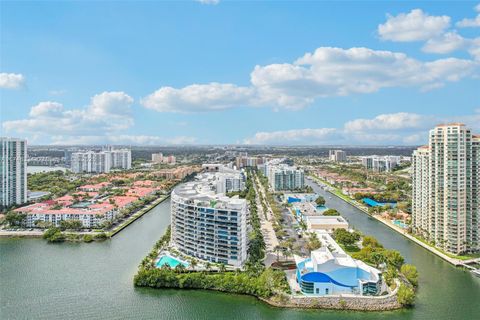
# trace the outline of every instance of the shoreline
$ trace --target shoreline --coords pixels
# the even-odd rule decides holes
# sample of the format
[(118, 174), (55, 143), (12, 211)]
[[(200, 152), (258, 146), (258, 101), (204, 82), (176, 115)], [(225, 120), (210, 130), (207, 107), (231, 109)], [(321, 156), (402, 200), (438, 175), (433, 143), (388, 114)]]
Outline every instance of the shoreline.
[[(107, 234), (108, 238), (112, 238), (114, 236), (144, 215), (154, 209), (158, 205), (170, 198), (170, 194), (159, 198), (154, 201), (130, 216), (121, 224), (117, 226), (112, 230), (108, 231), (106, 230), (99, 232), (72, 232), (70, 231), (65, 233), (81, 236), (90, 235), (93, 237), (98, 234), (103, 233)], [(44, 231), (35, 230), (33, 231), (24, 230), (18, 231), (10, 231), (0, 230), (0, 238), (42, 238)], [(67, 238), (64, 242), (86, 242), (78, 238), (74, 240)]]
[(164, 198), (161, 197), (149, 204), (145, 207), (141, 209), (137, 212), (132, 215), (125, 221), (121, 224), (110, 231), (105, 231), (108, 235), (110, 238), (114, 236), (127, 227), (132, 223), (141, 217), (145, 214), (149, 212), (158, 205), (163, 202), (169, 198), (170, 198), (170, 192), (169, 194), (163, 197)]
[[(407, 233), (402, 229), (383, 219), (374, 215), (369, 214), (365, 209), (352, 200), (348, 201), (341, 196), (331, 190), (327, 189), (326, 191), (363, 212), (365, 214), (369, 216), (382, 223), (411, 241), (419, 245), (423, 248), (438, 256), (444, 260), (457, 267), (462, 265), (469, 260), (463, 260), (450, 257), (437, 249), (431, 246), (411, 235)], [(331, 186), (319, 178), (311, 176), (315, 183), (318, 181), (331, 188), (334, 188), (340, 192), (341, 192), (338, 188)], [(348, 197), (347, 194), (343, 196)], [(475, 257), (471, 259), (476, 259)]]
[(374, 312), (393, 311), (408, 308), (400, 304), (397, 300), (397, 294), (399, 286), (399, 282), (397, 280), (397, 287), (390, 293), (383, 296), (365, 296), (343, 295), (318, 297), (302, 296), (296, 296), (284, 293), (278, 294), (268, 298), (261, 297), (254, 294), (236, 292), (232, 292), (214, 288), (192, 288), (170, 287), (156, 287), (145, 285), (134, 285), (139, 288), (148, 288), (156, 290), (163, 290), (167, 289), (178, 290), (204, 290), (216, 292), (224, 294), (230, 294), (248, 296), (253, 297), (271, 307), (286, 309), (297, 309), (338, 310), (360, 312)]

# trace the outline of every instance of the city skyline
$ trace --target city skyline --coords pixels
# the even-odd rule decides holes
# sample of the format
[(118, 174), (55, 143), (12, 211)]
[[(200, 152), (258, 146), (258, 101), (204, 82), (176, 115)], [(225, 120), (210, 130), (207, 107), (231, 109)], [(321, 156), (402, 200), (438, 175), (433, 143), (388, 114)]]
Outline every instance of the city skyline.
[(192, 144), (331, 145), (419, 145), (427, 143), (428, 129), (442, 122), (463, 122), (477, 133), (480, 129), (480, 96), (477, 89), (480, 66), (479, 2), (443, 3), (410, 2), (397, 4), (381, 3), (367, 7), (361, 3), (352, 3), (347, 6), (337, 3), (279, 3), (274, 7), (264, 3), (238, 3), (210, 1), (206, 4), (192, 1), (179, 3), (144, 3), (140, 6), (132, 3), (2, 3), (2, 39), (0, 79), (2, 135), (26, 138), (29, 144), (94, 144), (147, 145)]

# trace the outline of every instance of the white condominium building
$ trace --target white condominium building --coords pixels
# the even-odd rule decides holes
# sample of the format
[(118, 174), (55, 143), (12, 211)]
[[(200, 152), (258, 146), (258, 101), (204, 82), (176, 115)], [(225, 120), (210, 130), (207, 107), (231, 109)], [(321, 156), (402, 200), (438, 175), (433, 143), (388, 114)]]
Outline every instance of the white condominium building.
[(241, 267), (247, 258), (247, 225), (246, 221), (247, 211), (247, 200), (236, 197), (231, 198), (216, 191), (217, 173), (204, 173), (195, 181), (182, 184), (174, 189), (171, 196), (172, 228), (171, 240), (173, 245), (184, 254), (208, 261)]
[(97, 152), (91, 151), (71, 153), (71, 170), (76, 173), (108, 173), (112, 169), (131, 169), (131, 150), (127, 149), (121, 149), (117, 150), (113, 150)]
[(27, 144), (26, 140), (18, 139), (14, 138), (0, 137), (1, 146), (0, 163), (0, 208), (4, 208), (16, 204), (21, 204), (27, 202)]
[(346, 162), (347, 160), (346, 152), (342, 150), (329, 150), (329, 158), (331, 161), (338, 162)]
[(364, 167), (370, 170), (377, 172), (389, 172), (393, 170), (397, 166), (400, 164), (400, 156), (367, 156), (362, 158), (362, 163)]
[(274, 191), (290, 191), (299, 190), (304, 188), (304, 171), (291, 166), (285, 164), (273, 165), (266, 163), (264, 171), (268, 180)]
[(160, 163), (173, 164), (171, 165), (176, 164), (176, 157), (173, 155), (164, 156), (162, 153), (153, 153), (152, 156), (152, 162), (157, 164)]
[(111, 155), (111, 168), (126, 169), (131, 169), (132, 158), (131, 155), (131, 150), (129, 149), (119, 149), (115, 150), (108, 151)]
[(439, 125), (430, 131), (428, 147), (421, 147), (413, 153), (413, 178), (412, 185), (413, 189), (412, 214), (414, 231), (430, 241), (434, 241), (436, 246), (455, 254), (479, 251), (479, 205), (480, 137), (472, 135), (471, 131), (462, 124), (454, 123), (445, 125)]
[(108, 152), (101, 152), (88, 151), (84, 152), (80, 152), (72, 153), (71, 158), (71, 170), (76, 173), (106, 173), (110, 172), (111, 166), (111, 154)]
[(154, 153), (151, 155), (151, 159), (153, 163), (162, 163), (163, 159), (163, 154), (161, 153)]

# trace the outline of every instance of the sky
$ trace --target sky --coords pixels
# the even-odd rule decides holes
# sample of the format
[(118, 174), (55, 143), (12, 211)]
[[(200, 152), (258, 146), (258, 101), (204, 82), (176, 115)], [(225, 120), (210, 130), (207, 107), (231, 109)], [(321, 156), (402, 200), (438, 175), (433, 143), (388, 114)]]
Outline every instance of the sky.
[(428, 130), (438, 123), (462, 122), (480, 134), (480, 3), (465, 1), (392, 2), (388, 1), (204, 1), (115, 1), (0, 2), (0, 109), (1, 135), (26, 138), (30, 144), (107, 144), (140, 145), (226, 144), (279, 145), (417, 145), (426, 143)]

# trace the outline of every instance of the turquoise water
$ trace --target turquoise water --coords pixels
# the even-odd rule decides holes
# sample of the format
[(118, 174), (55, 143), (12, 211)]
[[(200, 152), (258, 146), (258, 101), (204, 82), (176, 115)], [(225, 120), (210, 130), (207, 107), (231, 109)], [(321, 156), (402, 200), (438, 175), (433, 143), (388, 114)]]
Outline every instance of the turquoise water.
[(405, 229), (409, 227), (408, 226), (400, 220), (392, 220), (392, 223), (400, 227)]
[(371, 207), (375, 207), (379, 206), (390, 205), (391, 208), (395, 208), (396, 207), (396, 203), (395, 202), (387, 203), (378, 202), (372, 199), (368, 198), (363, 198), (362, 201), (366, 204)]
[(163, 255), (159, 260), (156, 265), (158, 267), (162, 267), (163, 265), (167, 265), (171, 267), (172, 268), (174, 268), (180, 264), (181, 264), (186, 267), (188, 267), (188, 264), (180, 261), (168, 255)]

